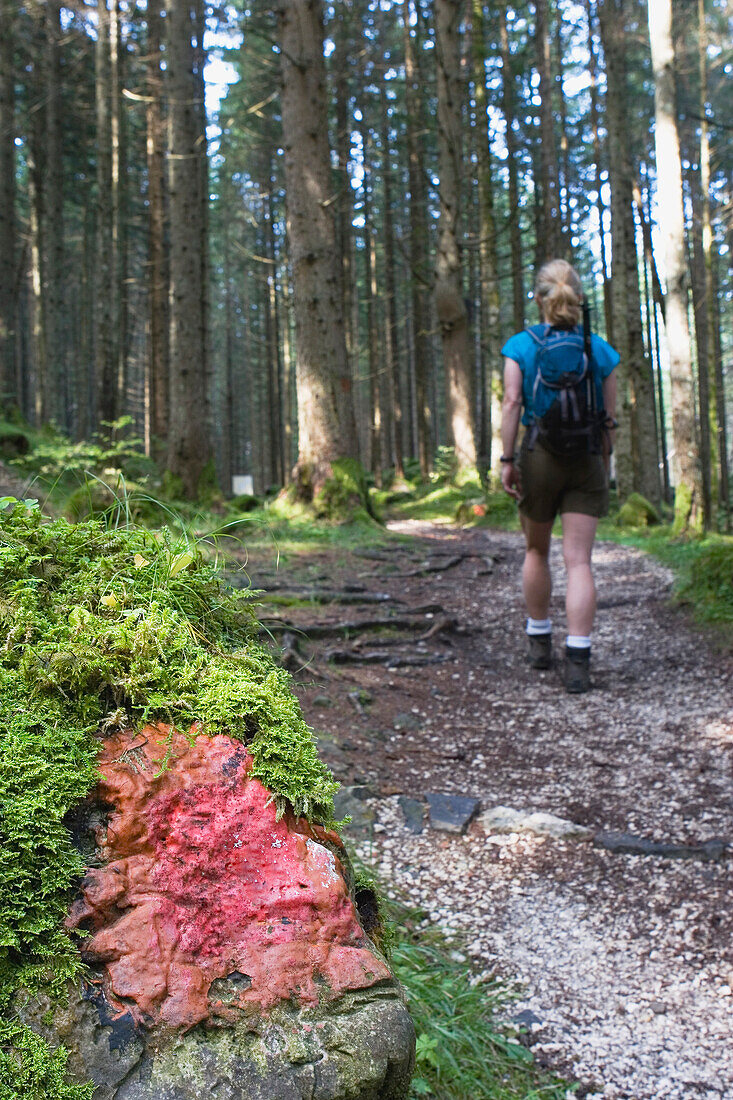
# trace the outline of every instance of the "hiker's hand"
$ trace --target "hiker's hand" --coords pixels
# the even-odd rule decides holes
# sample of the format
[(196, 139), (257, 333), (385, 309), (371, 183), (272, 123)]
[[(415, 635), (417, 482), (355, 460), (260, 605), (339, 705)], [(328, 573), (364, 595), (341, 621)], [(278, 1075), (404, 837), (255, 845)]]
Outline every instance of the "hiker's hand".
[(503, 488), (508, 494), (516, 499), (520, 498), (520, 480), (519, 471), (515, 463), (503, 463), (501, 473), (501, 480)]

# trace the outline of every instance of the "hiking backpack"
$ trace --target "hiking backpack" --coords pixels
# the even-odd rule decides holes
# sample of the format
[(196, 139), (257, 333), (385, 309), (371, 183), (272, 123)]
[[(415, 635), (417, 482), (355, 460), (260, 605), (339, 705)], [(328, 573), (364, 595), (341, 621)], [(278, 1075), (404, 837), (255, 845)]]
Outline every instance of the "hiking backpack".
[(530, 433), (530, 450), (538, 440), (545, 449), (560, 457), (577, 457), (584, 454), (599, 454), (602, 450), (602, 435), (606, 412), (599, 405), (592, 355), (588, 306), (584, 302), (582, 335), (574, 330), (557, 329), (548, 324), (532, 326), (527, 331), (538, 346), (533, 394), (534, 419)]

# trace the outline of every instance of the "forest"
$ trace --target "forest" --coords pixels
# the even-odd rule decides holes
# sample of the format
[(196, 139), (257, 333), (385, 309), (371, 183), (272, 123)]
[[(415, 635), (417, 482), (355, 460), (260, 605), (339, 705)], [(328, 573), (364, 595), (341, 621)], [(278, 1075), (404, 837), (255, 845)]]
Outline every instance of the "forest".
[[(200, 1096), (408, 1100), (688, 1099), (733, 1096), (730, 771), (733, 740), (733, 12), (729, 0), (249, 0), (0, 0), (0, 1100), (199, 1100)], [(562, 509), (564, 570), (550, 520), (517, 515), (514, 455), (501, 430), (519, 370), (501, 348), (541, 319), (537, 271), (559, 257), (579, 272), (593, 332), (619, 352), (613, 454), (591, 445), (565, 469), (593, 462), (602, 479), (603, 509)]]
[(195, 497), (203, 482), (263, 494), (292, 483), (304, 500), (320, 490), (337, 458), (358, 459), (376, 485), (411, 473), (426, 476), (447, 447), (457, 468), (472, 468), (490, 485), (500, 452), (501, 346), (509, 334), (537, 321), (532, 274), (548, 257), (568, 257), (582, 275), (595, 329), (618, 349), (620, 395), (614, 473), (619, 502), (636, 491), (654, 506), (674, 501), (679, 531), (726, 530), (730, 514), (731, 365), (733, 280), (731, 15), (723, 0), (520, 0), (512, 5), (460, 0), (283, 0), (273, 5), (84, 0), (68, 4), (3, 0), (0, 87), (0, 376), (3, 454), (11, 458), (26, 429), (56, 432), (73, 442), (135, 439), (181, 497)]

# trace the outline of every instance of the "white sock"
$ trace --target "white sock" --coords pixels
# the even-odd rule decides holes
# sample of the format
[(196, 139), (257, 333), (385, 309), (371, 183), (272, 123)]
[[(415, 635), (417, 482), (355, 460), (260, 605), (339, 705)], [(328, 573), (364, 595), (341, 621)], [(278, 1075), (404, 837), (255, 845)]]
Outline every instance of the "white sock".
[(551, 633), (552, 627), (551, 621), (549, 618), (542, 620), (537, 620), (528, 616), (526, 628), (527, 635), (545, 635)]
[(568, 635), (566, 639), (566, 645), (571, 648), (580, 649), (589, 649), (591, 646), (591, 640), (590, 636), (584, 636)]

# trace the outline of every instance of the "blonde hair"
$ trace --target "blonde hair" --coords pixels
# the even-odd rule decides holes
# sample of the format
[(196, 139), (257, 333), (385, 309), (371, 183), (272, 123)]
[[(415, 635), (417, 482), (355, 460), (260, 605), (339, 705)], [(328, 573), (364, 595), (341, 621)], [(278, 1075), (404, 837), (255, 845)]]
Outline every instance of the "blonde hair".
[(565, 260), (556, 259), (548, 262), (541, 267), (536, 280), (535, 295), (544, 320), (551, 325), (560, 328), (572, 328), (580, 323), (583, 294), (581, 281), (575, 269)]

